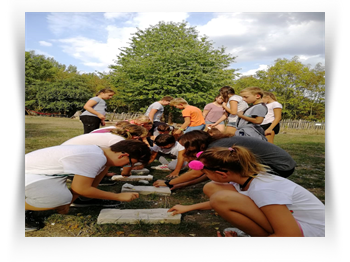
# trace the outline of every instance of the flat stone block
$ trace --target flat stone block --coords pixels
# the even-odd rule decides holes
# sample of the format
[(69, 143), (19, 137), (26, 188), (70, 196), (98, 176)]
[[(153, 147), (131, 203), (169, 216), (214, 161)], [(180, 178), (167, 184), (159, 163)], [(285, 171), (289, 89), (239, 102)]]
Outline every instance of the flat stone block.
[(167, 187), (163, 187), (145, 186), (135, 186), (128, 184), (124, 184), (122, 187), (121, 192), (137, 192), (142, 195), (154, 194), (159, 195), (169, 196), (171, 194), (171, 190)]
[[(131, 174), (136, 175), (146, 175), (150, 173), (150, 170), (149, 170), (145, 168), (138, 170), (131, 170)], [(122, 171), (123, 169), (124, 168), (119, 169)]]
[(181, 214), (177, 214), (173, 216), (171, 212), (166, 212), (169, 210), (166, 208), (160, 208), (158, 209), (127, 209), (123, 210), (119, 209), (102, 209), (99, 215), (97, 220), (97, 224), (136, 224), (140, 222), (140, 221), (151, 224), (161, 223), (174, 224), (179, 224), (181, 221)]
[(120, 175), (115, 175), (111, 177), (111, 180), (126, 181), (135, 181), (144, 180), (149, 181), (153, 180), (153, 176), (152, 175), (142, 176), (134, 176), (132, 175), (128, 177), (124, 177)]

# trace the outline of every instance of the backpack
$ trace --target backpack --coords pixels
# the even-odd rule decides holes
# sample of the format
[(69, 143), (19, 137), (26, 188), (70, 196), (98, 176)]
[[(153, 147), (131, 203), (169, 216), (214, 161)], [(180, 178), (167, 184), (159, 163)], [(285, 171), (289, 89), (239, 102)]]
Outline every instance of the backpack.
[[(259, 125), (251, 123), (243, 126), (239, 126), (240, 119), (239, 118), (237, 125), (237, 129), (235, 133), (235, 136), (239, 136), (254, 137), (258, 138), (264, 141), (268, 141), (267, 140), (265, 136), (265, 130)], [(243, 114), (244, 113), (249, 109), (257, 105), (254, 105), (244, 110)], [(267, 111), (267, 107), (265, 103), (261, 103), (266, 109)]]

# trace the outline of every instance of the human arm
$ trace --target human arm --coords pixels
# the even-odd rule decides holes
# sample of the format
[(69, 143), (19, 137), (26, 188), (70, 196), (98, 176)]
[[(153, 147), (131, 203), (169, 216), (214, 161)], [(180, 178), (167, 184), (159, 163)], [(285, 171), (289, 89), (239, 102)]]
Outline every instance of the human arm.
[(271, 134), (274, 128), (280, 121), (281, 120), (282, 108), (275, 108), (273, 109), (274, 113), (274, 119), (269, 128), (265, 130), (265, 135), (267, 135)]
[(104, 115), (100, 113), (93, 109), (93, 108), (98, 102), (92, 99), (91, 99), (89, 100), (88, 100), (84, 106), (84, 109), (91, 113), (95, 115), (99, 118), (104, 121), (105, 117)]
[(149, 114), (148, 115), (149, 118), (152, 123), (153, 123), (154, 115), (157, 113), (158, 109), (151, 109)]
[(297, 223), (291, 212), (286, 205), (267, 205), (259, 208), (264, 213), (272, 228), (274, 233), (268, 236), (271, 237), (302, 237), (302, 232), (301, 232)]
[(210, 110), (206, 110), (204, 109), (202, 113), (204, 119), (205, 119)]
[(227, 117), (226, 113), (224, 114), (222, 114), (224, 115), (220, 117), (219, 120), (218, 120), (213, 124), (208, 125), (208, 127), (215, 127), (216, 126), (226, 119)]
[(210, 201), (206, 201), (208, 202), (204, 202), (191, 205), (176, 205), (169, 209), (168, 212), (172, 212), (172, 215), (180, 214), (195, 210), (207, 210), (212, 209), (211, 204), (210, 206)]
[(233, 115), (236, 115), (238, 110), (238, 102), (234, 100), (230, 100), (229, 102), (230, 106), (230, 108), (227, 107), (226, 103), (223, 103), (222, 106), (227, 112)]
[(174, 178), (178, 177), (181, 170), (183, 166), (184, 162), (184, 154), (185, 150), (182, 150), (178, 152), (177, 161), (177, 163), (175, 169), (167, 176), (165, 177), (170, 178)]
[(186, 128), (190, 125), (190, 118), (191, 117), (188, 116), (184, 117), (184, 122), (179, 129), (174, 132), (175, 135), (180, 134), (182, 130), (183, 131), (187, 129)]
[[(203, 175), (203, 171), (201, 170), (191, 170), (173, 179), (168, 183), (171, 185), (176, 185), (176, 184), (192, 180), (197, 178)], [(163, 180), (158, 180), (153, 183), (153, 186), (157, 187), (162, 186), (166, 186), (165, 181)]]
[(265, 117), (260, 116), (254, 117), (256, 118), (252, 117), (245, 116), (243, 111), (239, 111), (241, 112), (237, 112), (238, 117), (239, 117), (245, 120), (254, 124), (261, 124), (263, 122), (264, 118)]
[(74, 194), (90, 198), (121, 201), (129, 202), (139, 197), (139, 193), (120, 193), (118, 194), (106, 191), (101, 190), (93, 186), (93, 184), (94, 178), (87, 177), (79, 175), (75, 175), (72, 182), (71, 187), (71, 189), (73, 193)]

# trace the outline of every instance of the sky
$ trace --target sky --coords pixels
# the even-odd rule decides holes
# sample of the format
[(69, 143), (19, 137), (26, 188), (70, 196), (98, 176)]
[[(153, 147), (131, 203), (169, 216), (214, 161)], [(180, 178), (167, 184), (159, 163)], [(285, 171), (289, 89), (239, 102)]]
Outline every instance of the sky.
[(227, 52), (237, 57), (235, 63), (231, 64), (229, 68), (240, 69), (239, 73), (243, 75), (252, 75), (258, 70), (263, 70), (272, 65), (277, 58), (285, 58), (290, 59), (297, 55), (301, 62), (312, 67), (319, 63), (325, 64), (325, 12), (319, 12), (120, 12), (116, 13), (108, 12), (25, 12), (25, 50), (51, 57), (61, 64), (76, 66), (79, 72), (83, 73), (100, 72), (109, 72), (108, 66), (115, 63), (120, 48), (129, 46), (130, 39), (137, 28), (144, 29), (154, 25), (161, 21), (168, 22), (178, 22), (187, 21), (189, 26), (196, 28), (200, 36), (206, 35), (216, 48), (224, 46)]

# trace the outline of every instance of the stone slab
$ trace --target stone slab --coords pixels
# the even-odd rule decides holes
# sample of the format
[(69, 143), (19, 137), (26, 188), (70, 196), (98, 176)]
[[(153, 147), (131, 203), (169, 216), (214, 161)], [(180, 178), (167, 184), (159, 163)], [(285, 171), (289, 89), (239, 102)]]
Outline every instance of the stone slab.
[(170, 209), (164, 208), (157, 209), (123, 209), (125, 210), (117, 209), (102, 209), (97, 219), (97, 224), (136, 224), (140, 222), (140, 221), (151, 224), (163, 223), (170, 224), (179, 224), (181, 221), (181, 214), (177, 214), (173, 216), (171, 212), (166, 212)]
[[(134, 175), (146, 175), (150, 173), (150, 170), (145, 168), (138, 170), (131, 170), (131, 174)], [(119, 169), (122, 171), (123, 169), (124, 168)]]
[(149, 181), (153, 180), (153, 176), (152, 175), (142, 176), (134, 176), (132, 175), (128, 177), (124, 177), (120, 175), (115, 175), (111, 177), (111, 180), (126, 181), (135, 181), (144, 180)]
[(124, 184), (122, 187), (121, 192), (137, 192), (142, 195), (154, 194), (158, 195), (162, 195), (167, 196), (171, 195), (171, 189), (170, 191), (169, 187), (163, 187), (145, 186), (135, 186), (128, 184)]

